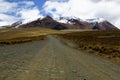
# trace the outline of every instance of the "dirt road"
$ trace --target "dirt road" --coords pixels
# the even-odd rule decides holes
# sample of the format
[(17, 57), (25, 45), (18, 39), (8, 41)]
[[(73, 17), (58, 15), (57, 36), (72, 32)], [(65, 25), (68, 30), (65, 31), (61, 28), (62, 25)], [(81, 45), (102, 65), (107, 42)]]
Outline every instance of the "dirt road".
[(103, 60), (94, 56), (81, 52), (75, 49), (73, 49), (65, 45), (61, 42), (55, 38), (51, 36), (48, 36), (46, 40), (41, 42), (38, 41), (20, 44), (11, 45), (5, 46), (0, 46), (0, 80), (120, 80), (120, 66), (117, 66), (109, 62)]

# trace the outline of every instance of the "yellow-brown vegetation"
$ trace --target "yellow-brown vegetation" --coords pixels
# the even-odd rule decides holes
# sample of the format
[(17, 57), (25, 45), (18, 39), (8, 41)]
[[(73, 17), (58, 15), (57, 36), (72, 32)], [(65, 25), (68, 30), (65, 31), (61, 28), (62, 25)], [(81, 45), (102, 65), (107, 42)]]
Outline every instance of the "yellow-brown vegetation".
[(52, 34), (56, 34), (60, 32), (59, 31), (43, 28), (10, 28), (8, 29), (0, 29), (0, 43), (3, 44), (11, 44), (20, 43), (27, 42), (35, 40), (43, 40), (44, 39), (46, 35)]
[(108, 59), (112, 59), (113, 61), (113, 59), (117, 61), (119, 64), (120, 62), (120, 32), (119, 30), (117, 31), (89, 31), (79, 32), (75, 32), (59, 35), (59, 36), (65, 39), (69, 40), (73, 43), (77, 44), (78, 48), (80, 49), (89, 50), (93, 50), (90, 52), (95, 54), (97, 51), (97, 55), (102, 56), (103, 58), (103, 56)]

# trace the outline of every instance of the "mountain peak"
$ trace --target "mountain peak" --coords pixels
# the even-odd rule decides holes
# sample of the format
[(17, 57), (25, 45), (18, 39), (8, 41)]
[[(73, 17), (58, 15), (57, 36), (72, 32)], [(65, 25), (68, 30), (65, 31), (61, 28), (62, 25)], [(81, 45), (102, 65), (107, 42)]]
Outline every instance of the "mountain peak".
[(46, 21), (53, 21), (53, 18), (47, 15), (48, 16), (46, 16), (41, 20)]
[(79, 18), (73, 17), (60, 17), (57, 21), (57, 19), (55, 20), (51, 17), (49, 16), (47, 16), (41, 19), (42, 18), (40, 18), (34, 21), (30, 22), (26, 24), (23, 24), (18, 27), (22, 28), (37, 27), (43, 27), (47, 28), (60, 30), (65, 29), (86, 29), (101, 30), (118, 30), (118, 28), (117, 28), (109, 22), (106, 20), (102, 18), (91, 19), (83, 20)]
[(64, 23), (75, 24), (77, 22), (82, 21), (82, 20), (76, 17), (60, 17), (59, 19), (55, 19), (59, 22)]

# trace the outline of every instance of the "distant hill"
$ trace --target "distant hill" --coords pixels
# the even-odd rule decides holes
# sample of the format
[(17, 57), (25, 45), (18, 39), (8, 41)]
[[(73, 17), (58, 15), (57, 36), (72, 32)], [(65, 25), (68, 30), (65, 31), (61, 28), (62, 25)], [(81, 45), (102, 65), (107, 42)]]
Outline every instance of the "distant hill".
[(49, 16), (47, 16), (42, 19), (40, 19), (40, 18), (36, 20), (26, 24), (21, 25), (18, 27), (23, 28), (36, 27), (41, 27), (54, 29), (58, 30), (67, 29), (67, 26), (65, 26), (61, 23), (58, 22), (54, 20)]
[[(63, 17), (58, 18), (60, 19), (55, 20), (49, 16), (47, 16), (41, 19), (40, 18), (34, 21), (24, 24), (19, 24), (21, 25), (14, 23), (14, 25), (17, 25), (18, 28), (22, 28), (37, 27), (41, 27), (53, 29), (59, 30), (68, 29), (85, 29), (100, 30), (117, 30), (119, 29), (112, 24), (106, 20), (98, 18), (99, 19), (92, 19), (82, 20), (78, 18)], [(15, 26), (11, 25), (13, 26), (10, 27), (17, 27)]]

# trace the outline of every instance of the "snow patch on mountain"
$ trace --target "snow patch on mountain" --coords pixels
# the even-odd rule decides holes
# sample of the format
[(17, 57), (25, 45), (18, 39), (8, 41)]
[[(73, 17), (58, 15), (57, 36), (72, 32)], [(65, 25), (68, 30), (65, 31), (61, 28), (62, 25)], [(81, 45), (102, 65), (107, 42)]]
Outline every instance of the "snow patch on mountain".
[(59, 17), (61, 18), (56, 18), (55, 20), (61, 23), (75, 24), (74, 23), (76, 22), (74, 21), (80, 21), (85, 22), (79, 18), (75, 17)]
[(103, 18), (97, 18), (95, 19), (86, 19), (85, 21), (89, 23), (93, 23), (98, 22), (99, 23), (107, 21)]
[(67, 23), (69, 21), (67, 19), (63, 18), (59, 18), (55, 19), (55, 20), (61, 23)]
[(90, 23), (97, 23), (95, 22), (99, 23), (107, 21), (106, 20), (102, 18), (91, 19), (87, 19), (83, 20), (75, 17), (62, 17), (55, 19), (55, 20), (59, 22), (64, 23), (74, 24), (75, 19), (77, 21)]

